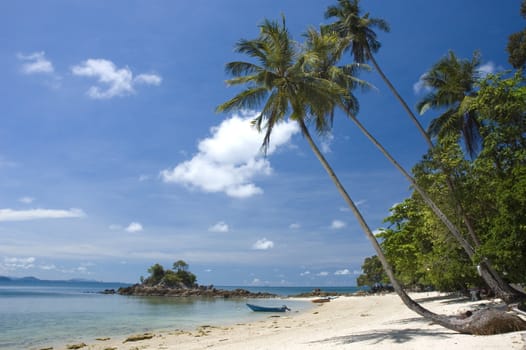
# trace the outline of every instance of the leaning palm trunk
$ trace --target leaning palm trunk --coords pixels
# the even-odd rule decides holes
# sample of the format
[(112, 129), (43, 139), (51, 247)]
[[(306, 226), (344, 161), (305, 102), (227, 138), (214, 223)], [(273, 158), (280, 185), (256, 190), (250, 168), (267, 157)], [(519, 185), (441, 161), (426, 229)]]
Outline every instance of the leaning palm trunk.
[(444, 327), (461, 333), (472, 334), (495, 334), (522, 330), (526, 330), (526, 322), (517, 316), (494, 310), (480, 311), (470, 318), (462, 319), (436, 314), (425, 308), (409, 297), (395, 277), (392, 267), (388, 262), (376, 238), (358, 208), (341, 183), (331, 167), (314, 142), (303, 120), (298, 121), (302, 133), (308, 141), (309, 145), (344, 199), (352, 211), (373, 247), (395, 291), (408, 308), (421, 316), (434, 322)]
[[(421, 190), (416, 185), (415, 180), (400, 169), (398, 163), (393, 163), (409, 180), (425, 201), (445, 225), (470, 258), (473, 259), (476, 250), (480, 245), (480, 241), (474, 231), (473, 226), (463, 207), (455, 195), (455, 186), (450, 174), (442, 168), (446, 176), (446, 183), (452, 195), (458, 211), (464, 222), (475, 248), (464, 238), (460, 232), (430, 199), (428, 196), (423, 195)], [(526, 295), (512, 287), (502, 279), (492, 266), (489, 260), (485, 259), (478, 264), (480, 274), (489, 287), (496, 295), (508, 303), (513, 302), (519, 299), (524, 299)], [(376, 61), (371, 51), (367, 48), (367, 56), (381, 77), (395, 96), (416, 126), (420, 133), (424, 138), (429, 148), (434, 150), (434, 146), (429, 136), (407, 104), (384, 73)], [(373, 141), (377, 147), (381, 147), (378, 143)]]

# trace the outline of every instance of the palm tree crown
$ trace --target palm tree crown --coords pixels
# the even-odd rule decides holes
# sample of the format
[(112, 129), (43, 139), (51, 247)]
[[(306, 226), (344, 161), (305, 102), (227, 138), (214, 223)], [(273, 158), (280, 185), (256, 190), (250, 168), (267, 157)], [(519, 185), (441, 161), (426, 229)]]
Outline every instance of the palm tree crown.
[[(228, 85), (245, 85), (247, 88), (230, 100), (217, 107), (217, 112), (225, 112), (242, 109), (254, 109), (262, 104), (264, 105), (253, 123), (259, 131), (266, 129), (262, 147), (266, 150), (269, 144), (273, 127), (288, 116), (291, 120), (304, 121), (315, 116), (323, 116), (335, 102), (334, 96), (346, 93), (336, 84), (324, 79), (304, 73), (303, 68), (305, 57), (301, 55), (298, 44), (293, 41), (285, 25), (285, 18), (280, 22), (265, 20), (260, 26), (259, 36), (253, 40), (240, 40), (236, 45), (236, 51), (247, 55), (257, 61), (257, 63), (238, 61), (231, 62), (226, 65), (226, 72), (235, 77), (226, 81)], [(330, 128), (327, 124), (316, 124), (317, 130), (322, 133)]]
[(469, 155), (473, 157), (476, 153), (480, 142), (479, 124), (474, 111), (468, 111), (462, 112), (460, 108), (462, 101), (467, 97), (471, 97), (475, 95), (474, 86), (479, 77), (478, 67), (480, 63), (480, 55), (475, 51), (471, 60), (459, 59), (451, 50), (448, 55), (439, 60), (423, 77), (424, 86), (433, 89), (417, 105), (417, 109), (421, 115), (429, 109), (446, 109), (446, 111), (431, 122), (428, 131), (431, 136), (436, 137), (440, 137), (451, 134), (460, 134), (463, 138), (466, 149)]
[(347, 49), (351, 51), (356, 62), (363, 63), (371, 59), (372, 53), (376, 53), (379, 49), (381, 45), (373, 28), (377, 28), (385, 32), (389, 32), (389, 24), (384, 20), (376, 18), (370, 18), (369, 13), (360, 16), (359, 0), (338, 0), (338, 5), (329, 6), (325, 13), (325, 18), (336, 18), (337, 21), (328, 26), (333, 30), (342, 38), (346, 39), (348, 45)]

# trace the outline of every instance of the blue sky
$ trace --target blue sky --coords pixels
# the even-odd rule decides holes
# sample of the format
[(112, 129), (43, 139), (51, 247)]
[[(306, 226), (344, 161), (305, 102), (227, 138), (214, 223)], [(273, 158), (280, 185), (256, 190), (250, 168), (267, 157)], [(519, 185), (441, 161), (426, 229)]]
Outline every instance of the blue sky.
[[(308, 27), (327, 23), (322, 14), (334, 1), (307, 0), (137, 1), (73, 0), (27, 1), (0, 1), (0, 97), (0, 275), (33, 276), (50, 279), (84, 278), (109, 281), (136, 282), (154, 262), (170, 267), (174, 260), (185, 259), (201, 284), (232, 285), (354, 285), (363, 259), (374, 253), (356, 221), (294, 125), (283, 123), (275, 133), (267, 159), (257, 153), (262, 137), (246, 125), (252, 113), (217, 115), (214, 107), (232, 97), (237, 90), (225, 86), (224, 64), (242, 58), (232, 51), (239, 38), (253, 39), (263, 18), (278, 19), (283, 12), (289, 28), (297, 41)], [(378, 33), (383, 45), (376, 59), (412, 107), (424, 94), (418, 78), (451, 48), (460, 57), (470, 57), (476, 48), (482, 52), (482, 68), (486, 71), (509, 69), (505, 48), (508, 35), (525, 27), (519, 12), (520, 1), (400, 1), (362, 0), (362, 9), (391, 23), (391, 33)], [(345, 118), (337, 114), (332, 135), (318, 140), (328, 159), (373, 229), (381, 228), (391, 206), (409, 195), (408, 184)], [(376, 86), (376, 90), (358, 94), (361, 106), (359, 118), (405, 167), (410, 168), (427, 149), (390, 92), (373, 72), (362, 76)], [(421, 120), (426, 125), (434, 114), (430, 111)]]

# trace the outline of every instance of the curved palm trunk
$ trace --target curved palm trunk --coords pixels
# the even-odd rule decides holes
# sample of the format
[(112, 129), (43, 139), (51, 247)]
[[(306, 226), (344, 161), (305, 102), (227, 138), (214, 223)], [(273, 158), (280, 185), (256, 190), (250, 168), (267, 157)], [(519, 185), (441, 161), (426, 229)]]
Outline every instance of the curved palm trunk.
[[(499, 274), (494, 269), (488, 260), (484, 260), (479, 265), (480, 274), (491, 290), (499, 297), (508, 302), (512, 302), (518, 299), (523, 299), (526, 295), (513, 288), (501, 278)], [(462, 236), (460, 232), (430, 199), (427, 195), (423, 195), (421, 191), (412, 178), (398, 164), (392, 157), (388, 156), (382, 146), (371, 137), (367, 136), (382, 152), (409, 180), (425, 201), (445, 225), (458, 242), (463, 248), (469, 257), (473, 258), (475, 250), (467, 240)], [(381, 77), (395, 96), (409, 116), (425, 140), (430, 150), (435, 148), (429, 136), (410, 108), (384, 73), (380, 67), (369, 49), (367, 49), (367, 56)], [(446, 183), (456, 203), (457, 209), (467, 228), (470, 237), (475, 247), (480, 247), (480, 241), (478, 237), (475, 233), (471, 221), (466, 214), (464, 209), (455, 195), (455, 187), (450, 175), (442, 169), (446, 175)], [(351, 117), (356, 124), (356, 118)], [(366, 135), (370, 134), (362, 130)]]
[(302, 133), (307, 140), (311, 148), (344, 199), (352, 211), (373, 247), (388, 277), (396, 292), (406, 306), (413, 311), (420, 315), (449, 329), (464, 333), (471, 333), (464, 329), (459, 325), (455, 324), (454, 320), (446, 316), (436, 314), (425, 308), (409, 297), (397, 280), (394, 275), (392, 268), (388, 262), (376, 238), (354, 202), (349, 195), (341, 183), (331, 167), (323, 156), (314, 142), (303, 120), (298, 120)]

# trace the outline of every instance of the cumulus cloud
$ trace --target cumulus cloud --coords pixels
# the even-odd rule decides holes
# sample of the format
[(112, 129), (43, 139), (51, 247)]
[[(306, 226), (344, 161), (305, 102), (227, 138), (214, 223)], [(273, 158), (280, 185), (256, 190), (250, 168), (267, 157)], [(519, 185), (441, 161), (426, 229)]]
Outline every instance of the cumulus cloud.
[(97, 79), (99, 86), (91, 86), (87, 92), (88, 96), (95, 99), (107, 99), (112, 97), (129, 95), (135, 93), (135, 84), (155, 85), (159, 85), (163, 79), (159, 76), (154, 74), (140, 74), (134, 78), (132, 71), (127, 67), (121, 68), (117, 68), (113, 62), (105, 59), (88, 59), (72, 67), (71, 70), (74, 75), (88, 77)]
[(143, 231), (143, 225), (138, 222), (131, 222), (125, 229), (125, 231), (132, 233)]
[[(211, 136), (199, 142), (198, 147), (198, 153), (190, 160), (180, 163), (172, 169), (161, 170), (161, 177), (164, 182), (171, 183), (178, 183), (193, 188), (197, 188), (205, 192), (222, 192), (231, 197), (242, 198), (260, 194), (264, 191), (253, 183), (254, 179), (259, 176), (267, 176), (271, 174), (272, 170), (270, 163), (261, 152), (261, 145), (264, 136), (249, 124), (256, 114), (241, 116), (236, 115), (223, 121), (220, 125), (211, 129)], [(275, 127), (268, 151), (269, 155), (275, 152), (277, 148), (288, 143), (293, 135), (300, 131), (294, 122), (283, 122)]]
[(208, 231), (212, 232), (216, 232), (223, 233), (229, 232), (229, 227), (227, 224), (222, 221), (220, 221), (213, 225), (214, 226), (209, 227)]
[(345, 227), (346, 227), (346, 223), (340, 220), (333, 220), (330, 227), (332, 229), (341, 229)]
[(334, 275), (350, 275), (353, 273), (348, 269), (341, 269), (343, 270), (339, 270), (335, 271)]
[(301, 228), (301, 225), (298, 223), (293, 223), (289, 225), (289, 228), (293, 230), (297, 230)]
[(258, 240), (253, 244), (252, 248), (256, 250), (266, 250), (270, 249), (274, 247), (274, 242), (266, 239), (267, 238), (263, 238)]
[(329, 275), (329, 273), (325, 271), (323, 271), (316, 274), (318, 276), (324, 277)]
[(85, 213), (80, 209), (73, 208), (68, 210), (44, 209), (17, 210), (9, 209), (0, 209), (0, 222), (4, 221), (25, 221), (41, 219), (49, 219), (72, 218), (77, 218), (84, 217)]
[(308, 271), (301, 272), (300, 275), (301, 276), (306, 276), (310, 275), (310, 271), (306, 270)]
[(41, 51), (42, 52), (36, 52), (26, 55), (20, 53), (16, 55), (18, 59), (23, 62), (22, 67), (22, 72), (25, 74), (54, 73), (54, 68), (52, 62), (45, 58), (45, 52)]

